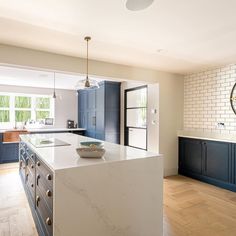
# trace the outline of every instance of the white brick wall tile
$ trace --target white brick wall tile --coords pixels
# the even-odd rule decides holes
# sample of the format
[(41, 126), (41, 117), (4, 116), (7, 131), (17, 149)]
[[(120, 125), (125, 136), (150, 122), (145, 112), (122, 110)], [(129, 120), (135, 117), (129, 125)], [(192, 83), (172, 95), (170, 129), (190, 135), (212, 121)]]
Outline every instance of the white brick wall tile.
[[(236, 64), (231, 64), (231, 65), (212, 70), (205, 71), (198, 73), (185, 76), (184, 85), (184, 128), (189, 130), (208, 131), (212, 131), (224, 134), (236, 134), (236, 116), (233, 112), (231, 108), (229, 99), (231, 90), (236, 81)], [(220, 122), (226, 123), (223, 129), (216, 124)]]

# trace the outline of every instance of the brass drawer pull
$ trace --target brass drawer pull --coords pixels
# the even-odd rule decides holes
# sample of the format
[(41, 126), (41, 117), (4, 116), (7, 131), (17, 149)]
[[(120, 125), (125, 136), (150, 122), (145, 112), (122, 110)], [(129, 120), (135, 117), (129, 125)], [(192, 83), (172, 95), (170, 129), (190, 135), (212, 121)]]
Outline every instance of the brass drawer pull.
[(39, 205), (40, 197), (38, 195), (36, 198), (36, 205), (38, 206)]
[(37, 175), (36, 182), (37, 186), (38, 185), (40, 177), (40, 175)]
[(46, 191), (46, 196), (51, 197), (52, 195), (51, 191), (49, 190)]
[(46, 220), (46, 224), (50, 226), (51, 224), (52, 226), (52, 222), (50, 218), (48, 217)]
[(32, 163), (31, 166), (32, 170), (34, 167), (34, 165)]
[(31, 158), (33, 159), (34, 158), (34, 154), (31, 154)]
[(47, 180), (52, 180), (52, 176), (49, 174), (46, 176)]
[(32, 189), (34, 186), (34, 184), (31, 184)]
[(38, 160), (37, 162), (37, 166), (40, 166), (40, 162)]

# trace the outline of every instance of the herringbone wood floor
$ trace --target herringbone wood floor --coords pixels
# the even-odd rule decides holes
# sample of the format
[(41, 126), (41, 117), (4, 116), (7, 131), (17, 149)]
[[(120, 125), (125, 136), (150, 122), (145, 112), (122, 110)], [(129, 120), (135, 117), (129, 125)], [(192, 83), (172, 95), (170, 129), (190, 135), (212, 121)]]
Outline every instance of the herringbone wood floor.
[[(164, 236), (236, 236), (236, 193), (225, 190), (181, 176), (172, 176), (164, 179)], [(24, 191), (19, 178), (17, 164), (10, 164), (6, 165), (0, 165), (0, 236), (37, 236), (37, 234)]]

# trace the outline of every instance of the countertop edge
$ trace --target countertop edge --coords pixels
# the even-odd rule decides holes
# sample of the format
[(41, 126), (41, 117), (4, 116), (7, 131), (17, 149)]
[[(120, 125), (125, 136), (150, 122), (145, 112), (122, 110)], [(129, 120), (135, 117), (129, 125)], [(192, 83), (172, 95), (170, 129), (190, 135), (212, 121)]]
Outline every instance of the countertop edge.
[(221, 138), (211, 137), (206, 137), (199, 135), (189, 135), (179, 134), (176, 136), (186, 138), (199, 139), (212, 141), (225, 142), (232, 143), (236, 143), (236, 140), (228, 139)]

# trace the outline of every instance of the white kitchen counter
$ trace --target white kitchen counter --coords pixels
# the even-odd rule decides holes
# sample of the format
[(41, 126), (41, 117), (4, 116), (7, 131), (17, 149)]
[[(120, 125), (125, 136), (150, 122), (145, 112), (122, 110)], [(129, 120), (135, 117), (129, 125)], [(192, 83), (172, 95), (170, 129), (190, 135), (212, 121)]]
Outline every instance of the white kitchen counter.
[[(66, 131), (64, 132), (75, 131), (84, 131), (87, 129), (81, 128), (56, 128), (52, 127), (54, 128), (30, 128), (24, 129), (25, 130), (29, 132), (35, 132), (39, 133), (48, 132), (61, 132), (59, 131), (63, 132)], [(3, 133), (7, 131), (17, 131), (18, 129), (4, 129), (0, 129), (0, 133)], [(18, 130), (22, 130), (23, 129), (20, 129)]]
[[(94, 139), (83, 136), (77, 135), (70, 133), (57, 133), (55, 134), (35, 134), (21, 135), (21, 140), (27, 143), (28, 146), (34, 150), (48, 166), (52, 171), (55, 171), (61, 169), (71, 168), (90, 165), (108, 163), (108, 162), (123, 161), (135, 159), (147, 158), (156, 157), (161, 157), (161, 155), (155, 153), (149, 152), (142, 150), (112, 143), (104, 142), (104, 148), (106, 149), (106, 153), (102, 159), (92, 159), (80, 158), (75, 150), (80, 146), (80, 141), (90, 141)], [(34, 139), (36, 138), (56, 138), (70, 144), (69, 146), (44, 147), (38, 148), (34, 147), (30, 142), (30, 139)]]
[(180, 130), (182, 131), (178, 131), (177, 135), (179, 136), (177, 137), (183, 137), (188, 138), (199, 139), (215, 141), (228, 142), (232, 143), (236, 143), (236, 135), (223, 134), (217, 133), (212, 133), (196, 131), (190, 131)]
[[(80, 235), (89, 236), (163, 236), (163, 159), (162, 155), (106, 142), (103, 143), (106, 150), (105, 156), (101, 159), (85, 159), (78, 156), (75, 149), (80, 146), (80, 141), (93, 140), (86, 137), (69, 133), (59, 133), (57, 134), (40, 134), (22, 135), (21, 138), (40, 158), (54, 172), (53, 185), (53, 236), (63, 236), (67, 235), (74, 236)], [(31, 138), (57, 138), (72, 145), (69, 146), (45, 147), (36, 148), (29, 142)]]

